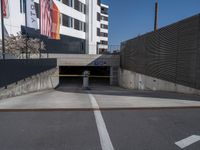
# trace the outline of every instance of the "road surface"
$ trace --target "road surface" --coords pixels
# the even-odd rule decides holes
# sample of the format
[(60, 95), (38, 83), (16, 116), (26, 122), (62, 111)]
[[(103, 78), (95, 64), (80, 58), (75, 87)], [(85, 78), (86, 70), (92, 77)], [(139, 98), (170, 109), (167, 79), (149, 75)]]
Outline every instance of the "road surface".
[[(174, 143), (193, 135), (200, 135), (200, 112), (198, 96), (191, 96), (179, 94), (158, 92), (157, 93), (145, 91), (141, 92), (127, 90), (116, 87), (95, 87), (90, 91), (82, 91), (80, 87), (74, 87), (62, 86), (55, 90), (43, 91), (0, 101), (0, 149), (3, 150), (88, 150), (175, 150), (182, 150)], [(199, 150), (200, 146), (200, 141), (197, 141), (184, 148), (184, 150)]]

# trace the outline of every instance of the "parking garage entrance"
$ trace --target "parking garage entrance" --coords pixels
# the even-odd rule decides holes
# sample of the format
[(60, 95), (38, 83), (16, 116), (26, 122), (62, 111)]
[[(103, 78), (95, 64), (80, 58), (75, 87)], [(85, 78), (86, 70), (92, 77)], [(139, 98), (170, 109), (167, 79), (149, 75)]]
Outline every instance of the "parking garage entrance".
[(90, 72), (89, 79), (89, 85), (92, 86), (100, 84), (98, 85), (110, 85), (110, 81), (111, 67), (105, 66), (60, 66), (59, 68), (60, 84), (71, 85), (75, 85), (82, 86), (83, 82), (83, 75), (84, 71), (88, 71)]

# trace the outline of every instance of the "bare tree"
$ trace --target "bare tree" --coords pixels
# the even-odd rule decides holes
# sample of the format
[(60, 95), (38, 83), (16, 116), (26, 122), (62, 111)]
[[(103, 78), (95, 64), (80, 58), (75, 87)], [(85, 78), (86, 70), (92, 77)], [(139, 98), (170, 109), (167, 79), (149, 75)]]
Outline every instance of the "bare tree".
[(8, 53), (17, 57), (20, 57), (22, 53), (23, 54), (26, 53), (26, 52), (30, 54), (38, 54), (40, 49), (45, 50), (45, 45), (43, 41), (42, 43), (39, 39), (33, 38), (27, 38), (26, 35), (22, 35), (21, 33), (17, 33), (17, 35), (16, 36), (12, 35), (10, 36), (5, 38), (5, 47), (6, 53)]

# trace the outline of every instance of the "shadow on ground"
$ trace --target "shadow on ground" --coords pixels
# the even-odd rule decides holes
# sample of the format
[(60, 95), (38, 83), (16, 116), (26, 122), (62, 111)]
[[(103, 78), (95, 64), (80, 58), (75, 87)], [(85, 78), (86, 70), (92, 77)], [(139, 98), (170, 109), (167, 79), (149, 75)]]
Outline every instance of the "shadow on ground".
[[(158, 91), (147, 91), (135, 90), (131, 90), (123, 88), (116, 86), (109, 86), (108, 82), (104, 80), (97, 80), (90, 83), (90, 92), (94, 94), (101, 95), (123, 96), (144, 97), (155, 98), (174, 99), (181, 100), (200, 101), (200, 95), (195, 95), (176, 93), (172, 92)], [(85, 93), (88, 91), (83, 90), (82, 85), (82, 79), (72, 79), (68, 80), (62, 80), (60, 83), (60, 84), (55, 90), (63, 92), (81, 93)]]

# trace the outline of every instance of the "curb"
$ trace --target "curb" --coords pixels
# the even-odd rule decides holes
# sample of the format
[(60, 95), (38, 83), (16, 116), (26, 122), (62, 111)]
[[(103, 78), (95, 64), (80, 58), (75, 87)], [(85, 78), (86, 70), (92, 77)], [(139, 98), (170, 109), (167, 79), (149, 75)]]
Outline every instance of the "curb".
[(105, 111), (113, 111), (130, 110), (165, 110), (169, 109), (167, 110), (183, 109), (200, 109), (200, 106), (182, 106), (178, 107), (134, 107), (118, 108), (120, 107), (116, 108), (49, 108), (45, 109), (41, 108), (29, 109), (0, 109), (0, 112), (40, 112), (57, 111), (98, 111), (96, 110)]

